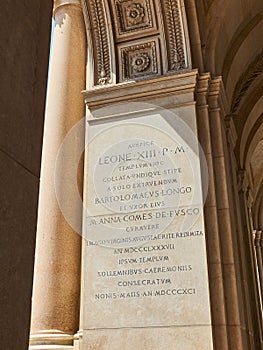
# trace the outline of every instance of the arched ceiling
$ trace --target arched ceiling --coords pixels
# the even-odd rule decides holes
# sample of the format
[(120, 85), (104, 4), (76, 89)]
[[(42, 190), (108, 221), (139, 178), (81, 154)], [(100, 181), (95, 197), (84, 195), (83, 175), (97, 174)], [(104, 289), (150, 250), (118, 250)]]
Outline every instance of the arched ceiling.
[[(263, 47), (262, 43), (263, 31), (263, 0), (196, 0), (197, 9), (199, 21), (199, 25), (205, 70), (210, 72), (214, 76), (222, 76), (226, 93), (237, 132), (238, 137), (237, 148), (237, 153), (240, 153), (240, 147), (245, 146), (240, 144), (243, 132), (250, 114), (253, 114), (254, 106), (257, 105), (259, 110), (257, 117), (251, 118), (249, 127), (251, 130), (256, 123), (259, 128), (259, 119), (263, 110), (263, 100), (261, 99), (263, 91)], [(250, 142), (254, 136), (250, 135)]]
[(249, 185), (252, 190), (254, 205), (254, 222), (258, 229), (263, 229), (263, 111), (263, 0), (196, 0), (199, 26), (204, 65), (204, 69), (214, 76), (222, 76), (226, 94), (230, 108), (229, 112), (233, 118), (237, 133), (237, 140), (235, 152), (239, 167), (246, 170), (249, 180)]

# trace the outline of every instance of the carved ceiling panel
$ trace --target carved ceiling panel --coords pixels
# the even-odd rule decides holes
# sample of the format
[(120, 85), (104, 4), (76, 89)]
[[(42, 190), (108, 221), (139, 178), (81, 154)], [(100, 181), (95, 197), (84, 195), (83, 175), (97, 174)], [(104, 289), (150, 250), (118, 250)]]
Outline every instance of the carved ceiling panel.
[(111, 7), (113, 15), (115, 28), (116, 38), (120, 40), (134, 35), (134, 33), (139, 32), (149, 34), (150, 32), (157, 31), (157, 29), (155, 17), (155, 13), (152, 0), (136, 0), (138, 1), (130, 0), (111, 0)]
[(190, 58), (186, 20), (182, 3), (183, 0), (83, 0), (85, 6), (86, 12), (84, 12), (93, 43), (94, 75), (94, 86), (119, 83), (131, 80), (147, 79), (166, 74), (174, 74), (186, 69), (190, 68)]
[(161, 71), (160, 62), (160, 55), (159, 50), (158, 37), (150, 41), (146, 39), (137, 43), (132, 44), (124, 44), (119, 46), (119, 62), (121, 62), (120, 81), (124, 81), (132, 79), (147, 77), (153, 76), (160, 75)]

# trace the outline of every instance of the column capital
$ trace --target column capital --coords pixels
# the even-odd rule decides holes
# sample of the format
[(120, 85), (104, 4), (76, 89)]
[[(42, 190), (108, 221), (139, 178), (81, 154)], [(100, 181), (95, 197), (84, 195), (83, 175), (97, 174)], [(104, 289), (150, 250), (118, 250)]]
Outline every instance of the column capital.
[(64, 5), (76, 5), (81, 6), (81, 1), (79, 0), (54, 0), (54, 4), (53, 11), (54, 11), (59, 7), (60, 7)]

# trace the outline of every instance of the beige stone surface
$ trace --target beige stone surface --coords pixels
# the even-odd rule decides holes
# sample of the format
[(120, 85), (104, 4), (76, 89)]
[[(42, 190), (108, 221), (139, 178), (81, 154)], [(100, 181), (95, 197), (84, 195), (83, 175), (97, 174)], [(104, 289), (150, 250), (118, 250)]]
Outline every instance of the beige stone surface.
[[(197, 142), (195, 135), (185, 122), (171, 112), (161, 111), (160, 113), (138, 116), (134, 118), (123, 118), (105, 123), (98, 120), (87, 129), (88, 141), (87, 148), (88, 152), (86, 161), (87, 167), (87, 182), (84, 203), (87, 210), (86, 216), (102, 215), (111, 213), (132, 211), (138, 208), (155, 209), (151, 205), (155, 201), (159, 201), (161, 207), (165, 208), (202, 203), (199, 158)], [(195, 128), (194, 114), (190, 119), (192, 108), (188, 109), (188, 122)]]
[[(174, 348), (173, 341), (179, 337), (178, 348), (198, 349), (198, 340), (191, 336), (203, 330), (202, 348), (212, 349), (211, 338), (211, 325), (206, 252), (199, 158), (196, 135), (195, 111), (192, 105), (172, 109), (174, 114), (160, 111), (156, 106), (140, 104), (129, 107), (128, 104), (121, 109), (118, 104), (115, 108), (115, 115), (107, 108), (94, 114), (95, 119), (89, 118), (87, 132), (88, 141), (86, 159), (84, 202), (86, 209), (84, 219), (84, 232), (83, 253), (82, 314), (82, 327), (85, 331), (83, 349), (149, 349)], [(167, 197), (166, 192), (179, 187), (191, 187), (190, 193), (179, 193)], [(113, 340), (114, 328), (121, 338), (125, 337), (125, 345)], [(173, 185), (158, 185), (158, 181), (176, 180)], [(152, 332), (159, 332), (158, 343), (154, 342)], [(155, 193), (157, 197), (150, 199), (151, 193)], [(99, 336), (102, 329), (106, 329), (103, 336)], [(133, 343), (128, 342), (129, 337), (133, 338)], [(136, 178), (137, 173), (145, 176)], [(189, 339), (184, 333), (191, 333)], [(183, 122), (176, 115), (182, 118)]]
[[(84, 286), (84, 306), (83, 325), (84, 329), (130, 327), (165, 326), (178, 325), (183, 326), (187, 325), (210, 324), (210, 314), (208, 284), (206, 261), (205, 242), (202, 216), (189, 231), (176, 229), (178, 219), (158, 236), (152, 231), (148, 242), (125, 245), (121, 248), (109, 244), (105, 246), (95, 245), (85, 246), (85, 261), (90, 263), (85, 267)], [(146, 237), (138, 232), (137, 237)], [(133, 239), (136, 234), (128, 234)]]
[(157, 350), (165, 349), (168, 350), (211, 350), (213, 347), (211, 333), (211, 327), (207, 326), (197, 325), (198, 326), (186, 327), (171, 327), (167, 328), (161, 327), (146, 328), (110, 329), (107, 330), (103, 329), (98, 330), (84, 331), (83, 349), (88, 350)]

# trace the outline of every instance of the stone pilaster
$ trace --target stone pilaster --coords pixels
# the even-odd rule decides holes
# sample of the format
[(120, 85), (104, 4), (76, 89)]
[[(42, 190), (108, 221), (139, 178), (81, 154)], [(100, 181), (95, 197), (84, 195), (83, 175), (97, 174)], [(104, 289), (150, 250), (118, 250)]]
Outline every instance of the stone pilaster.
[(228, 109), (221, 78), (211, 78), (209, 74), (202, 74), (198, 79), (198, 84), (196, 92), (199, 139), (205, 153), (209, 171), (209, 189), (205, 207), (205, 213), (207, 236), (208, 259), (212, 318), (214, 345), (216, 349), (232, 349), (233, 347), (248, 348), (254, 342), (248, 340), (252, 323), (249, 317), (251, 310), (247, 310), (246, 304), (249, 291), (244, 286), (247, 282), (246, 268), (242, 264), (244, 257), (244, 242), (240, 236), (242, 227), (239, 210), (238, 189), (233, 187), (236, 173), (234, 151), (237, 136), (231, 116), (226, 117)]
[(197, 109), (197, 120), (199, 141), (205, 153), (208, 169), (209, 178), (208, 179), (208, 195), (204, 206), (205, 222), (207, 234), (208, 270), (209, 274), (210, 286), (211, 311), (213, 330), (213, 337), (215, 349), (227, 349), (227, 342), (226, 313), (224, 297), (224, 293), (221, 251), (220, 235), (217, 212), (217, 208), (215, 186), (215, 176), (213, 166), (212, 150), (210, 125), (209, 120), (209, 116), (208, 95), (211, 78), (209, 74), (204, 74), (199, 77), (196, 91)]
[[(240, 310), (240, 315), (242, 327), (243, 338), (246, 342), (246, 346), (249, 348), (255, 348), (255, 340), (253, 336), (255, 327), (253, 324), (253, 319), (257, 312), (255, 306), (255, 295), (253, 295), (253, 289), (251, 285), (256, 285), (256, 282), (254, 270), (254, 260), (253, 243), (249, 221), (249, 217), (246, 210), (243, 212), (239, 191), (247, 193), (247, 180), (244, 172), (238, 172), (238, 160), (236, 159), (235, 150), (237, 138), (237, 135), (232, 115), (227, 115), (224, 119), (225, 132), (226, 136), (228, 153), (227, 151), (226, 156), (228, 156), (229, 178), (232, 179), (231, 185), (229, 188), (231, 196), (230, 199), (230, 207), (235, 235), (234, 234), (235, 258), (235, 263), (237, 267), (237, 274), (239, 293), (239, 299), (243, 306)], [(249, 204), (248, 210), (251, 210), (251, 204)], [(249, 224), (244, 226), (243, 221)], [(238, 182), (241, 187), (238, 188)], [(245, 217), (242, 216), (245, 212)]]
[[(255, 243), (252, 230), (251, 213), (250, 214), (251, 209), (249, 184), (246, 172), (244, 169), (240, 169), (237, 171), (238, 195), (238, 205), (240, 206), (241, 220), (241, 229), (245, 256), (243, 257), (244, 261), (248, 270), (248, 282), (247, 280), (248, 288), (248, 306), (250, 309), (251, 328), (249, 334), (252, 345), (254, 341), (256, 345), (261, 338), (262, 340), (261, 329), (262, 319), (260, 311), (261, 307), (261, 302), (259, 297), (260, 293), (258, 280), (257, 275), (257, 265), (254, 242)], [(259, 330), (257, 333), (257, 329)]]

